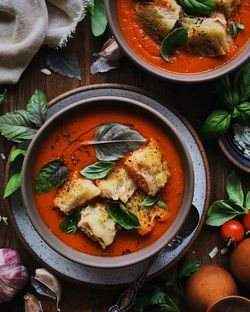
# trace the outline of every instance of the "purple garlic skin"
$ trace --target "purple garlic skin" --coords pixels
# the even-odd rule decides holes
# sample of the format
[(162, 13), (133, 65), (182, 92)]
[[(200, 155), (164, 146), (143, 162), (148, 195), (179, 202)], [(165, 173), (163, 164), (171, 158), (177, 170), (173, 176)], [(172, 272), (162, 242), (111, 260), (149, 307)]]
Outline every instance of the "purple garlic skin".
[(21, 259), (17, 251), (8, 248), (0, 249), (0, 303), (9, 301), (13, 299), (19, 290), (20, 290), (24, 287), (28, 280), (28, 273), (26, 268), (22, 264)]

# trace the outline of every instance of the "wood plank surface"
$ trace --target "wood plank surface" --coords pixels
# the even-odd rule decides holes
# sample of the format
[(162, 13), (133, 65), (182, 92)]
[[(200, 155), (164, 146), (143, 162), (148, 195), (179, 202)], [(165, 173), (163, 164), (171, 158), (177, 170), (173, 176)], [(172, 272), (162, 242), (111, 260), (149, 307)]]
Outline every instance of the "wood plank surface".
[[(216, 105), (216, 100), (213, 92), (214, 88), (214, 83), (198, 85), (183, 85), (161, 80), (139, 69), (125, 56), (121, 61), (121, 65), (119, 69), (103, 74), (90, 75), (90, 67), (93, 61), (92, 54), (100, 49), (108, 34), (99, 39), (93, 38), (89, 30), (89, 23), (87, 18), (78, 25), (74, 39), (71, 39), (68, 46), (76, 55), (80, 63), (82, 78), (81, 82), (53, 74), (47, 77), (40, 72), (41, 68), (45, 67), (43, 53), (39, 51), (23, 75), (19, 83), (14, 86), (7, 86), (8, 92), (8, 98), (6, 103), (0, 107), (0, 114), (24, 107), (36, 88), (43, 90), (49, 100), (63, 93), (78, 87), (98, 83), (116, 83), (127, 84), (144, 89), (153, 96), (159, 98), (162, 104), (166, 103), (172, 106), (185, 116), (197, 132), (200, 133), (202, 124), (205, 118), (213, 109)], [(63, 290), (61, 312), (106, 312), (109, 306), (115, 302), (121, 289), (105, 289), (91, 288), (72, 283), (61, 279)], [(224, 188), (226, 177), (235, 167), (224, 157), (219, 148), (216, 141), (208, 141), (202, 139), (207, 155), (210, 167), (212, 183), (211, 201), (224, 198)], [(198, 238), (194, 243), (187, 254), (187, 258), (199, 260), (203, 263), (215, 263), (227, 267), (228, 263), (228, 257), (218, 255), (212, 262), (207, 255), (214, 246), (223, 247), (223, 242), (219, 239), (218, 230), (204, 226)], [(22, 255), (24, 263), (32, 274), (36, 268), (41, 266), (23, 248), (11, 226), (0, 223), (0, 247), (9, 247), (18, 249)], [(0, 312), (16, 312), (23, 311), (23, 294), (30, 288), (25, 288), (12, 302), (0, 305)], [(40, 297), (45, 312), (57, 311), (54, 304), (50, 299)], [(237, 169), (245, 190), (250, 190), (250, 182), (249, 175)], [(4, 186), (4, 169), (7, 161), (0, 159), (1, 191), (2, 195)], [(10, 144), (1, 138), (0, 143), (0, 151), (7, 155), (10, 149)], [(4, 217), (7, 213), (7, 206), (6, 201), (0, 200), (0, 215)], [(0, 93), (4, 88), (4, 86), (0, 88)]]

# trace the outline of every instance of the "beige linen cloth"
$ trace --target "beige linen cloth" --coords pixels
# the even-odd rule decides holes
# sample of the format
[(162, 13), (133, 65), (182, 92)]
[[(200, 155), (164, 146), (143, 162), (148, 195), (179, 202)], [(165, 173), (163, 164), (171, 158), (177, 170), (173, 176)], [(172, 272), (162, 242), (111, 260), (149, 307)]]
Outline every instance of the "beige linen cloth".
[(17, 83), (20, 77), (36, 53), (43, 44), (58, 47), (65, 45), (68, 39), (74, 31), (79, 21), (84, 17), (86, 8), (89, 0), (0, 0), (0, 84), (13, 84)]

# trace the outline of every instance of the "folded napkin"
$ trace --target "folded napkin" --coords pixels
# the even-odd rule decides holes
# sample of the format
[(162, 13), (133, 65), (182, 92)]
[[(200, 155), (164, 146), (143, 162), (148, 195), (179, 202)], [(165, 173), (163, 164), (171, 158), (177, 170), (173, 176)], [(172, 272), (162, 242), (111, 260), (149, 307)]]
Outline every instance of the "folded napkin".
[(0, 84), (16, 84), (23, 72), (39, 49), (44, 44), (57, 47), (65, 45), (68, 39), (75, 30), (78, 23), (85, 15), (85, 9), (89, 0), (0, 0)]

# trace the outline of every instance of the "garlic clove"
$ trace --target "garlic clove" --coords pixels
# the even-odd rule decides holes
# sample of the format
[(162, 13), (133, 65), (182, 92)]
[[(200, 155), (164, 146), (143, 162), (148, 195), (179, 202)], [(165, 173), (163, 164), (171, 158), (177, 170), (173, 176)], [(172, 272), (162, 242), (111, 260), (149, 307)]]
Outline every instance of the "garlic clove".
[(123, 54), (119, 46), (115, 40), (116, 39), (111, 38), (106, 41), (101, 50), (97, 55), (98, 56), (102, 57), (110, 61), (117, 61), (121, 58)]
[(59, 307), (59, 303), (61, 298), (61, 287), (58, 281), (55, 276), (50, 273), (46, 270), (42, 268), (41, 269), (37, 269), (35, 272), (35, 278), (34, 276), (31, 280), (32, 285), (39, 294), (44, 295), (53, 299), (57, 301), (57, 310), (60, 311)]
[(41, 303), (34, 295), (27, 293), (24, 297), (24, 302), (25, 302), (24, 306), (25, 308), (25, 312), (43, 312), (43, 309)]

